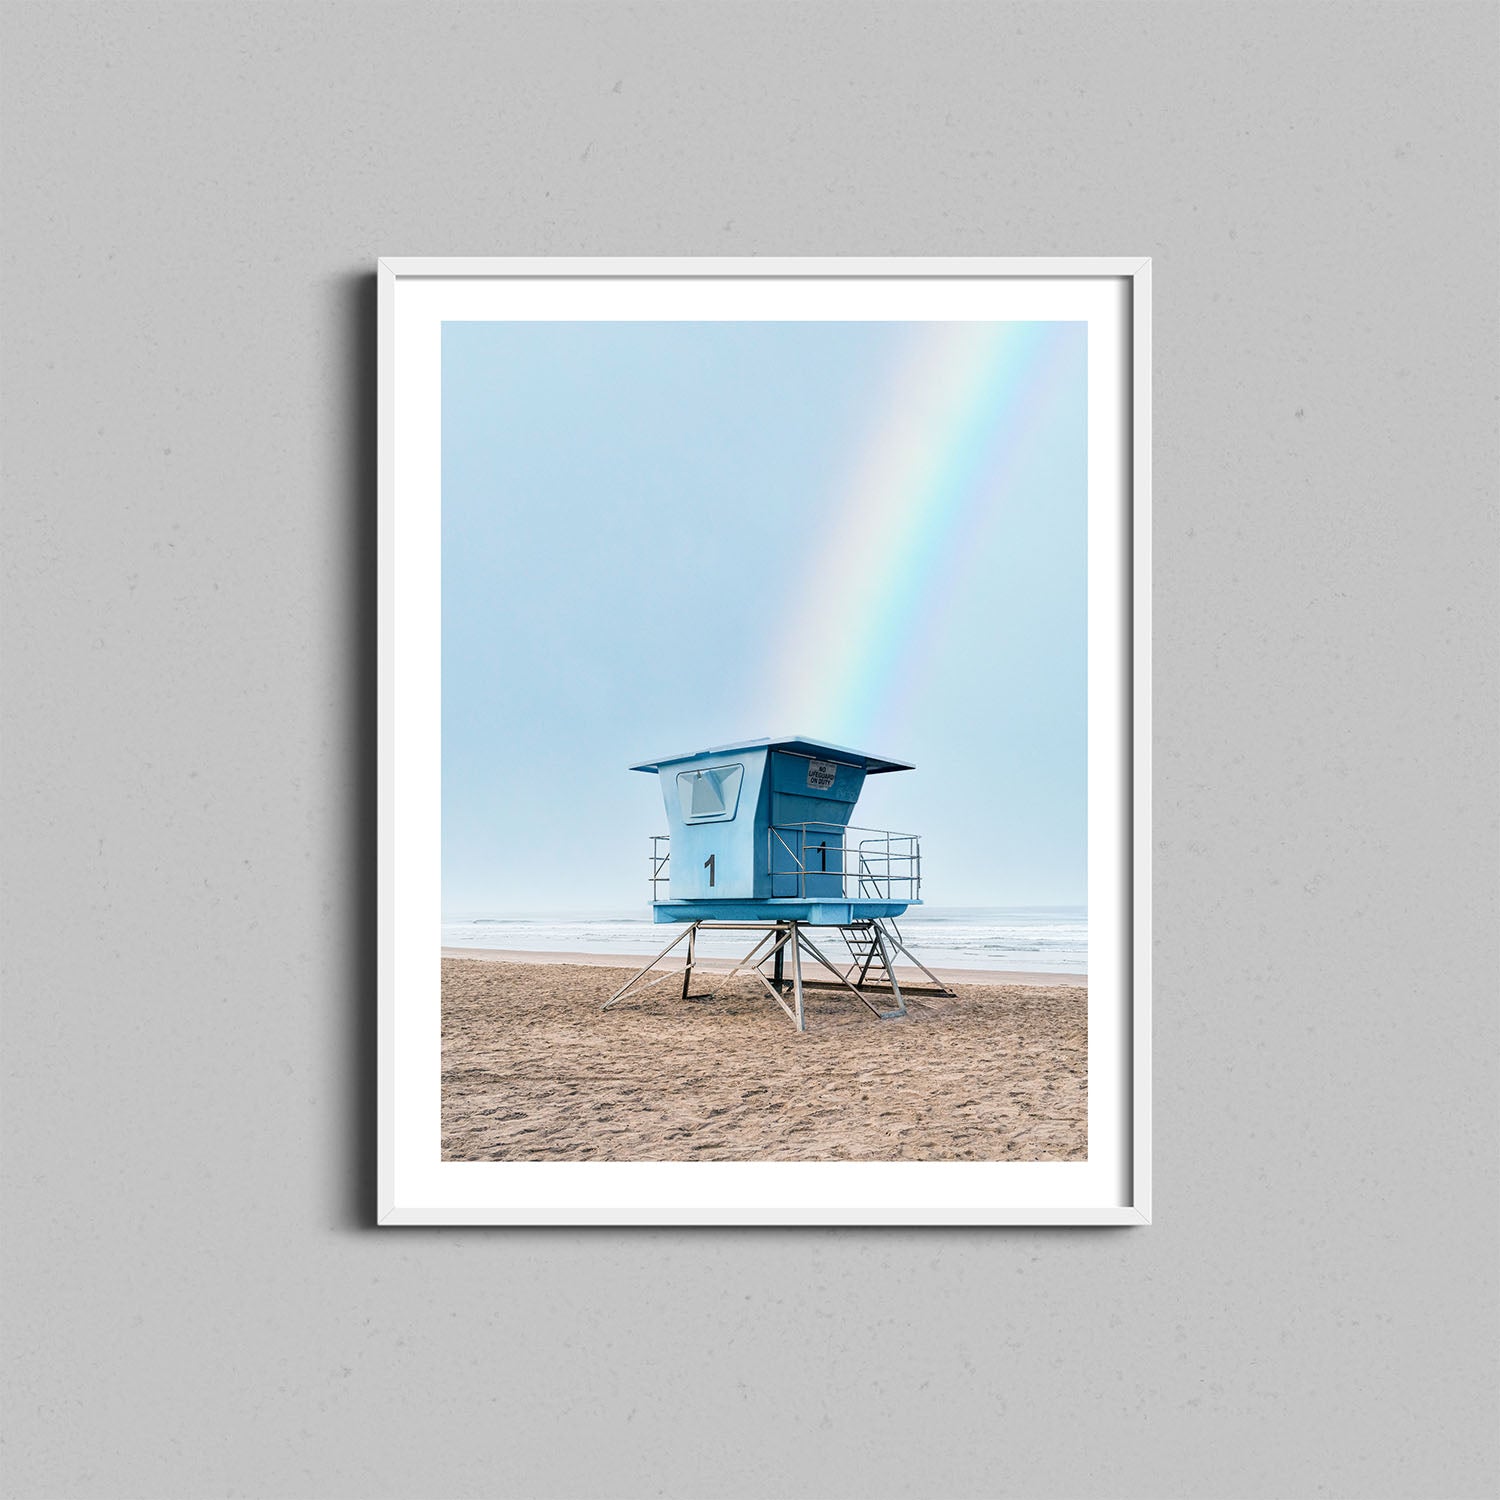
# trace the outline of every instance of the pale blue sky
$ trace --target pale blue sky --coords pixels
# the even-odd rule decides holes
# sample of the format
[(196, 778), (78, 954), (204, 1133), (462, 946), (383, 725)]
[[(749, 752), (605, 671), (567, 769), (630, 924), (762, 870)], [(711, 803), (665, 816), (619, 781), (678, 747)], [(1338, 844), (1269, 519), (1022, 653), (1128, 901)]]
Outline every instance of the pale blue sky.
[[(665, 827), (656, 779), (625, 770), (633, 760), (792, 731), (915, 762), (917, 770), (869, 779), (854, 821), (924, 835), (924, 896), (933, 906), (1085, 903), (1086, 342), (1083, 324), (1004, 326), (1004, 370), (964, 383), (931, 324), (685, 323), (446, 323), (443, 338), (443, 905), (445, 916), (644, 909), (647, 836)], [(931, 394), (900, 465), (904, 411)], [(946, 421), (945, 359), (958, 414)]]

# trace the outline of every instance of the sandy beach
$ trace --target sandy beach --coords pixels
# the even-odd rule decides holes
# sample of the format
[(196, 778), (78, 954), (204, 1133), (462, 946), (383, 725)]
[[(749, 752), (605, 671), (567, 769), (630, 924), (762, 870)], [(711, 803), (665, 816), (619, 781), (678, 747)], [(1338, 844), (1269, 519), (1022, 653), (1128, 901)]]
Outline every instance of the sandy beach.
[(798, 1035), (769, 996), (750, 979), (722, 980), (723, 965), (695, 977), (695, 998), (681, 999), (681, 972), (603, 1012), (600, 1007), (640, 964), (578, 955), (512, 955), (492, 950), (442, 958), (443, 1159), (453, 1161), (1009, 1160), (1078, 1161), (1087, 1157), (1087, 990), (1080, 977), (985, 975), (980, 984), (939, 971), (958, 996), (909, 995), (907, 1019), (878, 1021), (845, 990), (809, 990), (806, 1033)]

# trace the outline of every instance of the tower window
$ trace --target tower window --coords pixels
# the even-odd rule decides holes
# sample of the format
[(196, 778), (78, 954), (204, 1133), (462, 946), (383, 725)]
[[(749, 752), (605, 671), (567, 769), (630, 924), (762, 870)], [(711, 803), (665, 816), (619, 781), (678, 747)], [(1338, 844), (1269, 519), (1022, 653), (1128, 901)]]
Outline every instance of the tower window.
[(743, 772), (743, 765), (730, 765), (679, 772), (677, 778), (680, 811), (684, 822), (689, 824), (732, 820), (735, 816)]

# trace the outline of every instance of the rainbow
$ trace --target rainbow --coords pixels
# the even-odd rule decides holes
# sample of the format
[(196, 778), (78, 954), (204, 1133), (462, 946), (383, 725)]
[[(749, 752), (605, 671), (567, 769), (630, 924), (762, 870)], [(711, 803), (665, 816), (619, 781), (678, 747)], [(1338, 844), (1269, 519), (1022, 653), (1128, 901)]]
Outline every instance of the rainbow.
[(941, 625), (952, 578), (1002, 491), (1004, 473), (1024, 464), (1029, 437), (1054, 394), (1060, 331), (1076, 325), (1049, 323), (949, 323), (913, 325), (911, 345), (888, 384), (868, 441), (861, 446), (818, 542), (813, 546), (767, 663), (767, 700), (778, 704), (777, 722), (842, 743), (863, 743), (911, 662)]

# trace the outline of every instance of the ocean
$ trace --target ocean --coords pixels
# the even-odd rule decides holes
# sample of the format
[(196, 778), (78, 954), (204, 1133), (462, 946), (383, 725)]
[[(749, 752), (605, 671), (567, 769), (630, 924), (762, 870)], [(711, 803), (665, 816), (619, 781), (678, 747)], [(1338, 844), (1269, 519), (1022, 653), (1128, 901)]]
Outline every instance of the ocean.
[[(1087, 911), (1079, 907), (923, 908), (910, 911), (897, 924), (913, 950), (933, 967), (1087, 973)], [(443, 946), (638, 955), (644, 960), (665, 946), (674, 934), (672, 927), (653, 925), (648, 909), (637, 912), (543, 914), (503, 917), (468, 914), (443, 921)], [(701, 932), (698, 950), (706, 956), (741, 957), (754, 940), (742, 932)]]

